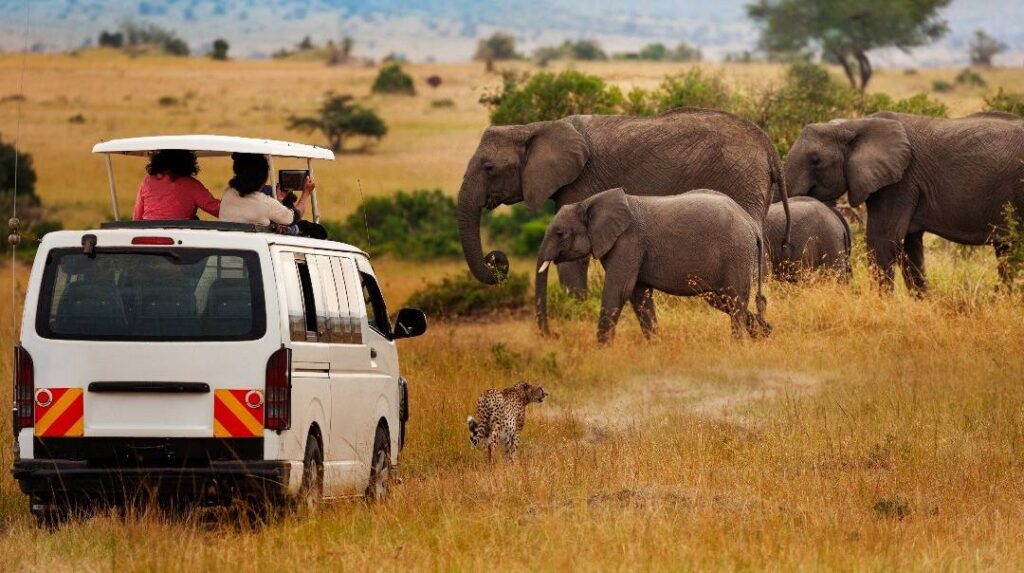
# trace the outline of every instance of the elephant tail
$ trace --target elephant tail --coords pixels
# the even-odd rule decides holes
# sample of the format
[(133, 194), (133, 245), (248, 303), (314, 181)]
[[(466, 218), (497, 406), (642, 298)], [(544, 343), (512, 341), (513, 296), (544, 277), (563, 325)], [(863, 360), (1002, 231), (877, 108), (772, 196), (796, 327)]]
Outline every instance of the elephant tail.
[(837, 217), (843, 226), (844, 230), (844, 267), (847, 277), (852, 277), (852, 230), (850, 225), (846, 218), (838, 208), (831, 206), (829, 207)]
[(759, 233), (755, 235), (757, 247), (757, 294), (755, 300), (757, 312), (759, 316), (763, 315), (766, 309), (767, 302), (763, 293), (764, 265), (764, 243), (763, 236)]
[[(778, 153), (769, 139), (767, 144), (769, 149), (770, 175), (772, 190), (772, 198), (773, 200), (776, 194), (780, 196), (782, 201), (786, 220), (785, 227), (785, 233), (783, 239), (781, 248), (783, 257), (788, 260), (791, 247), (791, 218), (788, 193), (781, 160)], [(774, 202), (770, 199), (769, 203)]]

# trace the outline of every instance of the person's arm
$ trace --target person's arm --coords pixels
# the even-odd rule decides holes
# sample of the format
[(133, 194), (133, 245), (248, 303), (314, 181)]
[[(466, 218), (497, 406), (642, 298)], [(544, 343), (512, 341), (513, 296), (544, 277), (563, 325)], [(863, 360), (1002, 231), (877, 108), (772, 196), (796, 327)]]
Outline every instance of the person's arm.
[(143, 191), (146, 185), (145, 178), (139, 188), (133, 210), (132, 219), (137, 221), (142, 220), (144, 209)]
[(277, 224), (286, 226), (291, 225), (301, 218), (299, 214), (294, 210), (287, 207), (278, 201), (271, 197), (260, 194), (262, 195), (261, 201), (266, 205), (266, 214), (268, 219), (272, 222)]
[(297, 219), (301, 219), (310, 196), (315, 189), (316, 185), (311, 176), (307, 178), (301, 195), (292, 208), (297, 212)]
[(219, 217), (219, 213), (221, 201), (213, 197), (210, 191), (198, 180), (193, 180), (197, 183), (193, 188), (193, 199), (197, 207), (214, 217)]

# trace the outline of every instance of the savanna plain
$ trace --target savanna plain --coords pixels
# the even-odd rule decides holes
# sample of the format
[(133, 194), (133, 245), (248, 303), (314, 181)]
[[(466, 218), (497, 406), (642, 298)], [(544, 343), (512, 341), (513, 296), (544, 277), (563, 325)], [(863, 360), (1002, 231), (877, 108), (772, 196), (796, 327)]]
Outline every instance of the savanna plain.
[[(0, 570), (247, 571), (405, 569), (605, 570), (814, 569), (871, 570), (1013, 570), (1024, 561), (1024, 313), (1021, 294), (997, 288), (995, 260), (988, 248), (961, 248), (932, 237), (927, 244), (931, 293), (919, 301), (898, 285), (893, 294), (881, 293), (869, 279), (862, 241), (856, 242), (852, 285), (822, 280), (799, 286), (768, 282), (768, 318), (776, 330), (768, 340), (732, 340), (726, 318), (699, 301), (658, 297), (661, 335), (647, 343), (632, 316), (624, 313), (614, 344), (604, 349), (594, 343), (595, 316), (553, 321), (556, 338), (542, 339), (526, 311), (470, 321), (433, 321), (427, 336), (399, 343), (403, 372), (410, 379), (411, 419), (401, 467), (402, 483), (385, 503), (333, 502), (312, 515), (289, 515), (260, 526), (198, 512), (170, 516), (145, 508), (76, 520), (53, 532), (36, 528), (10, 473), (13, 445), (9, 430), (0, 434)], [(501, 80), (476, 64), (408, 66), (419, 87), (418, 96), (368, 96), (374, 68), (324, 66), (313, 62), (220, 62), (125, 56), (101, 51), (27, 58), (18, 146), (33, 154), (39, 177), (37, 192), (47, 208), (69, 228), (89, 227), (108, 217), (105, 167), (88, 149), (100, 139), (146, 134), (205, 132), (304, 140), (316, 138), (284, 130), (288, 115), (312, 110), (325, 90), (356, 94), (388, 121), (391, 133), (367, 153), (347, 153), (317, 170), (323, 212), (334, 219), (350, 214), (362, 197), (435, 186), (453, 195), (488, 115), (477, 99)], [(508, 386), (522, 378), (543, 383), (552, 397), (529, 409), (519, 462), (490, 464), (469, 446), (464, 421), (483, 388)], [(464, 269), (461, 259), (421, 263), (382, 258), (375, 263), (393, 310), (424, 283)], [(668, 64), (600, 63), (578, 66), (622, 87), (651, 86), (686, 67)], [(957, 70), (880, 71), (873, 88), (901, 98), (927, 89), (932, 80), (954, 76)], [(770, 65), (705, 65), (734, 85), (756, 87), (780, 80), (784, 69)], [(123, 213), (130, 208), (143, 160), (115, 159)], [(964, 88), (938, 97), (957, 116), (981, 109), (983, 91)], [(0, 55), (0, 98), (16, 92), (22, 57)], [(8, 295), (0, 299), (4, 348), (15, 344), (18, 310)], [(199, 177), (217, 194), (229, 177), (228, 161), (207, 160)], [(988, 84), (1024, 92), (1024, 70), (987, 71)], [(0, 130), (8, 142), (16, 132), (18, 102), (0, 102)], [(0, 352), (0, 378), (11, 379), (10, 351)], [(421, 83), (431, 73), (445, 80), (435, 91)], [(27, 276), (26, 266), (15, 268), (19, 292)], [(513, 260), (513, 270), (528, 270), (531, 260)], [(0, 402), (10, 402), (10, 384), (2, 384)], [(158, 106), (162, 96), (173, 96), (179, 105)], [(433, 107), (436, 99), (451, 99), (453, 107)]]

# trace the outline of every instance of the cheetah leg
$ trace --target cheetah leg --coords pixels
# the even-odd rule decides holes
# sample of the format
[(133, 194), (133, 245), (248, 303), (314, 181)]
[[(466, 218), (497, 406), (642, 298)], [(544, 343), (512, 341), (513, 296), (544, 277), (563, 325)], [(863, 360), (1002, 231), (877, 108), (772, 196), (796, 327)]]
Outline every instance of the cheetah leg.
[(520, 441), (518, 433), (512, 433), (506, 440), (506, 455), (509, 461), (515, 462), (517, 458), (517, 453)]
[(493, 451), (496, 445), (496, 436), (493, 430), (489, 434), (487, 440), (487, 454), (489, 463), (493, 463)]

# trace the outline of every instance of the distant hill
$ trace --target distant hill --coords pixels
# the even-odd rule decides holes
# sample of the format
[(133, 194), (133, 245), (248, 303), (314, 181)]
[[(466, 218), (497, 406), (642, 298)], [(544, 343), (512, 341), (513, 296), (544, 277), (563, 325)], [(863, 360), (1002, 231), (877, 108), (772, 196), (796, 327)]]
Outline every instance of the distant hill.
[[(31, 0), (29, 44), (38, 50), (67, 50), (92, 43), (101, 29), (112, 29), (125, 18), (154, 23), (176, 30), (199, 53), (218, 37), (226, 37), (235, 57), (265, 57), (279, 48), (289, 47), (308, 34), (317, 42), (348, 35), (356, 40), (356, 53), (377, 58), (396, 51), (413, 60), (460, 61), (472, 56), (477, 39), (500, 29), (516, 35), (521, 51), (556, 43), (566, 38), (597, 37), (608, 52), (634, 50), (654, 40), (673, 44), (681, 40), (700, 46), (709, 59), (721, 59), (725, 54), (753, 48), (757, 33), (744, 14), (745, 0), (631, 0), (627, 2), (603, 0), (519, 0), (511, 3), (492, 0), (160, 0), (132, 2), (109, 0)], [(955, 0), (946, 13), (953, 32), (940, 43), (916, 50), (910, 57), (895, 50), (876, 55), (881, 65), (958, 65), (966, 63), (966, 42), (975, 29), (982, 28), (1011, 46), (1011, 51), (996, 61), (1005, 65), (1024, 65), (1024, 2), (1000, 0)], [(26, 0), (0, 0), (0, 49), (7, 51), (22, 49)]]

